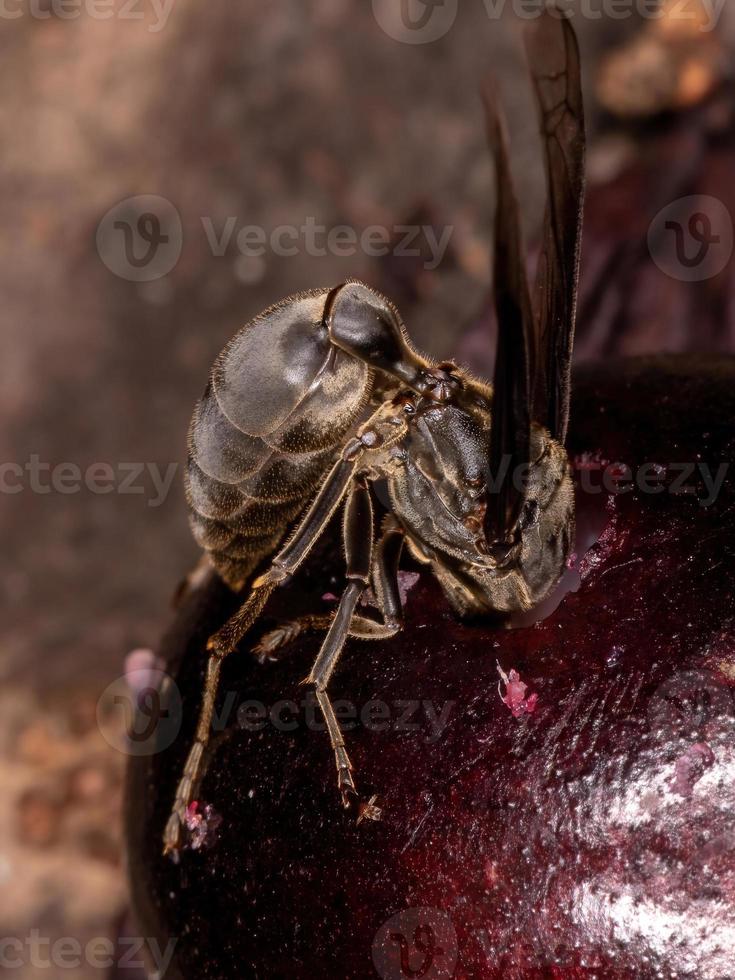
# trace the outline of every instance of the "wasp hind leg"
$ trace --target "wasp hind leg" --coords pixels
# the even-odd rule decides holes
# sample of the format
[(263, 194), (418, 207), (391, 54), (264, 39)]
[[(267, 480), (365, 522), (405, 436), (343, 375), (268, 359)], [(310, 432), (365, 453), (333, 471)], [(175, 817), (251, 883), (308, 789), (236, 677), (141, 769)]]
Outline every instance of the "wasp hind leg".
[(274, 589), (296, 570), (320, 536), (332, 515), (340, 504), (352, 481), (357, 462), (343, 458), (333, 468), (292, 536), (272, 561), (269, 571), (254, 582), (250, 594), (238, 611), (207, 643), (209, 653), (202, 702), (195, 737), (178, 784), (173, 805), (163, 836), (164, 854), (177, 852), (181, 844), (182, 830), (188, 808), (192, 801), (202, 776), (204, 755), (210, 740), (212, 721), (223, 661), (236, 647), (240, 640), (256, 621)]

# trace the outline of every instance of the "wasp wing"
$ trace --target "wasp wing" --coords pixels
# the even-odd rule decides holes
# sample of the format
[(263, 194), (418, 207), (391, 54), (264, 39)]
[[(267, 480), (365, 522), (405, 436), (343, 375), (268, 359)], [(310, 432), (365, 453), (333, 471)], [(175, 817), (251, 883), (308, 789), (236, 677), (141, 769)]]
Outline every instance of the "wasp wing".
[(489, 84), (483, 92), (489, 142), (496, 168), (497, 196), (495, 223), (494, 291), (498, 330), (490, 441), (490, 466), (491, 484), (488, 488), (485, 533), (488, 541), (503, 541), (515, 523), (524, 499), (523, 488), (518, 478), (519, 468), (529, 462), (530, 436), (530, 386), (534, 322), (526, 272), (519, 210), (510, 171), (505, 120), (500, 108), (495, 85)]
[(546, 11), (525, 37), (527, 55), (539, 109), (548, 184), (548, 200), (545, 214), (542, 251), (539, 260), (536, 285), (538, 329), (538, 359), (533, 396), (533, 415), (560, 443), (565, 441), (569, 414), (571, 358), (576, 314), (583, 201), (585, 140), (579, 50), (575, 34), (569, 20)]

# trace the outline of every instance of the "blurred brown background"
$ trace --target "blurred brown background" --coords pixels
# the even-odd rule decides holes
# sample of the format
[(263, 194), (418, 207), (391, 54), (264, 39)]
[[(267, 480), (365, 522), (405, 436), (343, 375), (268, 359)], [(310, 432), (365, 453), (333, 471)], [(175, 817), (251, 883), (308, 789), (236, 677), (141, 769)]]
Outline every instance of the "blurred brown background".
[[(26, 937), (34, 926), (51, 938), (112, 936), (126, 907), (116, 819), (123, 757), (100, 736), (95, 710), (100, 691), (120, 676), (129, 649), (153, 646), (167, 619), (173, 587), (198, 556), (187, 526), (181, 479), (187, 423), (215, 355), (238, 327), (265, 306), (297, 290), (359, 276), (396, 299), (418, 346), (440, 358), (457, 353), (481, 365), (492, 345), (488, 304), (493, 176), (485, 148), (478, 84), (489, 69), (499, 76), (509, 116), (518, 189), (531, 242), (540, 224), (544, 195), (536, 122), (518, 40), (518, 18), (490, 19), (481, 0), (463, 4), (450, 31), (430, 44), (404, 44), (384, 30), (399, 4), (350, 0), (225, 4), (177, 0), (168, 8), (148, 0), (97, 9), (89, 4), (8, 1), (0, 34), (0, 118), (3, 198), (0, 459), (23, 468), (5, 472), (0, 528), (6, 547), (0, 580), (4, 602), (0, 718), (3, 841), (0, 851), (0, 937)], [(690, 81), (685, 115), (619, 124), (601, 111), (595, 85), (605, 54), (651, 28), (638, 18), (575, 17), (582, 47), (589, 115), (591, 195), (580, 357), (672, 349), (731, 349), (732, 268), (702, 283), (671, 282), (646, 252), (647, 206), (657, 210), (684, 193), (732, 194), (729, 97), (716, 101), (733, 30), (732, 11), (723, 11), (716, 36), (700, 29), (690, 49), (710, 85)], [(293, 256), (243, 257), (235, 240), (242, 226), (301, 226), (308, 220), (327, 228), (424, 224), (451, 229), (448, 248), (435, 270), (416, 258), (308, 254), (300, 238)], [(100, 222), (118, 202), (141, 195), (165, 197), (182, 223), (161, 227), (182, 253), (170, 272), (146, 282), (124, 276), (123, 230)], [(51, 468), (38, 474), (45, 486), (61, 464), (108, 464), (114, 476), (109, 494), (63, 484), (39, 493), (25, 467), (34, 457)], [(155, 236), (156, 226), (137, 221), (151, 210), (133, 202), (114, 216)], [(235, 231), (223, 255), (214, 254), (206, 230), (221, 234), (229, 217)], [(123, 490), (121, 464), (135, 464), (134, 493)], [(174, 475), (169, 492), (160, 495), (150, 472)], [(15, 976), (38, 975), (26, 952)], [(103, 975), (87, 963), (63, 976)], [(687, 305), (705, 310), (694, 330)]]

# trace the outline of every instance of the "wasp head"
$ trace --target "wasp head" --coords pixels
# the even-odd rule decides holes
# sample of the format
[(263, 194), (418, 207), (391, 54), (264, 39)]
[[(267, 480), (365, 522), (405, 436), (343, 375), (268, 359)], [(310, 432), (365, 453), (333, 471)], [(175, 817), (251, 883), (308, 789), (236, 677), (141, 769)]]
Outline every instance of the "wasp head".
[[(487, 448), (490, 420), (489, 412), (470, 412), (457, 404), (439, 405), (423, 401), (415, 408), (408, 435), (401, 448), (401, 466), (388, 482), (393, 506), (407, 531), (409, 544), (419, 560), (429, 561), (453, 606), (463, 615), (510, 612), (526, 609), (540, 601), (558, 580), (569, 550), (573, 525), (573, 493), (566, 453), (539, 424), (531, 426), (530, 462), (495, 477), (491, 471)], [(511, 526), (500, 536), (488, 531), (488, 506), (509, 479), (517, 484), (523, 501)]]

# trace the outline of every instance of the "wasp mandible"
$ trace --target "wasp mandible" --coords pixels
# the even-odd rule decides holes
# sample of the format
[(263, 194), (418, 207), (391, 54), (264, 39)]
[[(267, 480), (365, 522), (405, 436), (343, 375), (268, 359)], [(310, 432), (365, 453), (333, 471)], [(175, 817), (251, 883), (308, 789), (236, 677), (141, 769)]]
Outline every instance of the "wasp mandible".
[[(546, 13), (526, 36), (526, 49), (540, 115), (548, 188), (542, 247), (533, 304), (526, 274), (518, 206), (511, 179), (504, 119), (494, 90), (485, 91), (486, 123), (497, 175), (494, 280), (499, 343), (492, 387), (451, 362), (436, 363), (414, 351), (396, 308), (385, 298), (357, 280), (292, 296), (263, 312), (239, 331), (217, 358), (190, 427), (186, 486), (193, 534), (222, 580), (245, 597), (237, 613), (209, 639), (206, 678), (197, 729), (165, 831), (164, 849), (173, 852), (180, 846), (183, 821), (201, 777), (222, 663), (259, 617), (271, 593), (299, 568), (337, 510), (342, 507), (346, 586), (333, 615), (305, 617), (265, 636), (255, 652), (271, 652), (306, 628), (327, 630), (309, 678), (323, 715), (336, 761), (338, 790), (346, 807), (359, 800), (352, 767), (327, 688), (346, 639), (385, 640), (401, 629), (402, 614), (397, 575), (403, 549), (430, 568), (458, 616), (507, 615), (535, 606), (557, 583), (571, 548), (574, 525), (573, 483), (564, 443), (569, 413), (570, 365), (575, 320), (584, 175), (584, 130), (578, 46), (569, 21)], [(377, 534), (374, 520), (373, 483), (386, 483), (391, 507)], [(369, 617), (357, 604), (372, 584), (380, 617)], [(359, 804), (360, 818), (379, 819), (375, 798)]]

